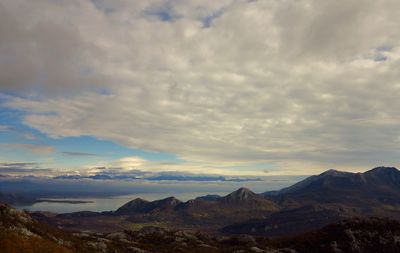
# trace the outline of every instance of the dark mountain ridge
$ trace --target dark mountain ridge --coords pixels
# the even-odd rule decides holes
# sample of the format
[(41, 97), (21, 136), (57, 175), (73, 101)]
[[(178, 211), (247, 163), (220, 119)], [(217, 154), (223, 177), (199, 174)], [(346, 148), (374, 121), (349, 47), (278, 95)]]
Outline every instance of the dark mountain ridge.
[(278, 210), (278, 206), (271, 200), (253, 192), (246, 188), (241, 188), (223, 197), (201, 197), (184, 202), (182, 202), (175, 198), (171, 197), (164, 199), (150, 202), (139, 199), (132, 200), (116, 210), (111, 214), (117, 216), (124, 215), (129, 217), (128, 219), (133, 222), (148, 221), (170, 222), (177, 223), (184, 226), (189, 225), (206, 225), (215, 226), (226, 225), (233, 222), (242, 221), (255, 217), (262, 218), (270, 213)]
[(400, 204), (400, 171), (393, 167), (378, 167), (363, 173), (359, 173), (343, 172), (335, 170), (329, 170), (318, 175), (309, 177), (291, 186), (275, 192), (265, 192), (263, 195), (271, 198), (278, 203), (285, 206), (295, 203), (305, 204), (326, 203), (337, 203), (346, 204), (359, 207), (364, 205), (369, 206), (372, 204)]
[(155, 223), (178, 228), (191, 229), (195, 227), (202, 230), (221, 231), (227, 233), (241, 233), (259, 235), (276, 236), (301, 233), (320, 228), (325, 225), (356, 216), (361, 217), (376, 216), (400, 219), (400, 171), (392, 167), (378, 167), (363, 173), (342, 172), (335, 170), (329, 170), (317, 175), (309, 177), (300, 182), (279, 191), (257, 194), (245, 188), (241, 188), (225, 196), (210, 196), (200, 197), (184, 202), (172, 197), (154, 201), (148, 201), (141, 199), (135, 199), (122, 206), (115, 211), (98, 213), (94, 212), (82, 212), (58, 215), (53, 218), (48, 218), (38, 215), (42, 219), (60, 225), (65, 225), (72, 229), (98, 229), (97, 220), (108, 220), (109, 227), (101, 226), (100, 229), (119, 229), (127, 224), (144, 224)]
[(291, 186), (278, 191), (262, 193), (262, 195), (267, 197), (274, 201), (280, 208), (280, 210), (261, 220), (253, 220), (235, 224), (224, 228), (223, 231), (231, 233), (242, 233), (272, 236), (303, 232), (318, 228), (331, 223), (356, 216), (362, 217), (373, 216), (387, 217), (400, 219), (400, 171), (393, 167), (378, 167), (362, 173), (343, 172), (335, 170), (329, 170), (317, 175), (309, 177)]

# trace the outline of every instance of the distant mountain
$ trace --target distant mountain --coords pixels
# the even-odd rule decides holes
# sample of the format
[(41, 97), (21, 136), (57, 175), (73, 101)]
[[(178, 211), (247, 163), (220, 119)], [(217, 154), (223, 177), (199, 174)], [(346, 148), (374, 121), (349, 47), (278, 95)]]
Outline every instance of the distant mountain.
[(67, 214), (61, 214), (54, 217), (47, 218), (42, 215), (37, 215), (43, 220), (49, 221), (53, 219), (53, 224), (68, 224), (69, 227), (74, 228), (71, 226), (81, 227), (85, 224), (89, 224), (92, 220), (95, 224), (97, 219), (119, 220), (124, 219), (128, 222), (138, 223), (159, 222), (166, 222), (174, 225), (178, 227), (189, 227), (196, 226), (200, 227), (217, 228), (236, 222), (243, 222), (252, 218), (264, 218), (268, 215), (280, 209), (273, 201), (251, 191), (245, 188), (241, 188), (223, 197), (216, 195), (211, 195), (200, 197), (184, 202), (172, 197), (154, 201), (148, 201), (138, 198), (128, 202), (113, 212), (103, 212), (99, 213), (93, 212), (79, 212)]
[(169, 210), (173, 210), (176, 206), (183, 202), (173, 197), (169, 197), (164, 199), (150, 202), (139, 198), (133, 200), (125, 204), (119, 208), (114, 212), (114, 214), (119, 215), (127, 215), (131, 214), (144, 213), (149, 214), (152, 212), (164, 212)]
[(156, 211), (164, 211), (168, 210), (183, 211), (187, 210), (191, 206), (195, 205), (199, 208), (203, 206), (208, 209), (212, 208), (219, 209), (229, 208), (237, 205), (241, 209), (245, 208), (250, 210), (250, 206), (257, 209), (276, 210), (277, 208), (276, 204), (262, 196), (255, 193), (245, 188), (241, 188), (223, 197), (216, 195), (210, 195), (203, 197), (199, 197), (184, 203), (174, 197), (170, 197), (165, 199), (150, 202), (142, 199), (136, 199), (129, 202), (117, 209), (114, 213), (119, 215), (121, 214), (150, 213)]
[(241, 188), (223, 197), (218, 198), (214, 201), (207, 201), (200, 199), (191, 200), (180, 205), (180, 211), (186, 219), (188, 221), (194, 224), (206, 223), (214, 226), (216, 225), (220, 226), (221, 225), (240, 221), (244, 221), (253, 218), (262, 218), (280, 209), (274, 202), (245, 188)]
[(325, 225), (355, 216), (371, 216), (369, 215), (388, 217), (400, 219), (400, 171), (392, 167), (378, 167), (363, 173), (354, 173), (329, 170), (318, 175), (309, 177), (302, 181), (279, 191), (267, 192), (263, 194), (280, 206), (280, 210), (263, 219), (257, 220), (252, 220), (228, 226), (223, 229), (224, 232), (274, 236), (279, 235), (297, 234), (297, 233), (319, 228)]
[(392, 167), (378, 167), (363, 173), (354, 173), (331, 170), (325, 172), (319, 175), (309, 177), (302, 181), (291, 186), (275, 192), (267, 192), (262, 195), (268, 196), (281, 205), (288, 207), (293, 206), (300, 206), (308, 204), (338, 203), (358, 208), (367, 209), (377, 205), (396, 205), (400, 204), (400, 171)]
[(140, 198), (137, 198), (125, 204), (116, 210), (115, 213), (123, 215), (124, 214), (128, 214), (134, 212), (144, 212), (148, 210), (148, 206), (150, 202), (146, 200), (144, 200)]
[(248, 209), (249, 211), (254, 210), (276, 211), (280, 208), (277, 204), (267, 197), (257, 194), (246, 188), (241, 188), (223, 197), (222, 197), (215, 201), (222, 207), (237, 209)]
[(221, 198), (221, 196), (220, 195), (210, 194), (209, 195), (201, 196), (197, 197), (195, 200), (211, 201), (215, 201)]
[(229, 194), (224, 197), (222, 197), (219, 201), (228, 203), (241, 202), (257, 201), (264, 200), (262, 197), (257, 194), (246, 188), (241, 188)]

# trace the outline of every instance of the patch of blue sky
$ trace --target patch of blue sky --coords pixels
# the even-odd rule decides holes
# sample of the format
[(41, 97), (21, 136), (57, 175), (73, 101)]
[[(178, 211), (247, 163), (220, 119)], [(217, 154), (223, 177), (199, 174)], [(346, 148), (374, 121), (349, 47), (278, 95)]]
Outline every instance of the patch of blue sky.
[(213, 12), (209, 15), (203, 18), (202, 20), (203, 28), (207, 28), (211, 27), (211, 26), (216, 19), (220, 17), (224, 13), (225, 9), (223, 8), (220, 9)]
[(173, 6), (173, 1), (168, 0), (155, 5), (148, 9), (144, 11), (144, 15), (152, 17), (155, 17), (164, 22), (172, 22), (178, 19), (182, 18), (182, 16), (176, 13), (172, 6)]
[(111, 3), (112, 2), (97, 0), (91, 0), (91, 1), (96, 8), (106, 14), (110, 14), (116, 11), (116, 9), (110, 5)]
[(145, 14), (149, 16), (153, 16), (164, 22), (171, 22), (178, 19), (182, 18), (182, 16), (176, 14), (171, 10), (167, 8), (166, 9), (148, 10)]
[(105, 158), (111, 160), (115, 160), (130, 156), (137, 156), (150, 161), (161, 161), (178, 162), (179, 160), (176, 156), (171, 154), (146, 151), (141, 149), (137, 149), (129, 148), (119, 145), (111, 141), (105, 140), (100, 140), (94, 137), (90, 136), (81, 136), (77, 137), (73, 137), (59, 138), (55, 139), (49, 138), (45, 142), (54, 147), (58, 150), (65, 156), (66, 156), (63, 152), (78, 152), (83, 153), (94, 154), (93, 159), (95, 156)]
[(23, 149), (13, 148), (0, 144), (0, 162), (31, 162), (41, 164), (47, 163), (49, 158), (47, 155), (43, 155), (39, 156), (37, 154), (29, 152), (28, 151)]
[[(2, 146), (3, 160), (5, 155), (13, 160), (20, 159), (36, 161), (41, 157), (52, 157), (55, 164), (59, 164), (65, 166), (77, 166), (94, 163), (101, 161), (114, 161), (124, 157), (133, 156), (141, 157), (146, 160), (160, 162), (172, 162), (177, 163), (181, 162), (177, 155), (160, 152), (152, 152), (140, 149), (128, 148), (108, 140), (100, 140), (93, 136), (80, 136), (74, 137), (52, 138), (41, 132), (23, 123), (23, 117), (27, 114), (24, 112), (8, 108), (0, 104), (0, 126), (2, 126), (2, 131), (0, 131), (0, 143)], [(50, 154), (35, 154), (26, 149), (21, 148), (19, 149), (15, 148), (11, 149), (4, 148), (13, 144), (21, 144), (44, 145), (54, 147), (54, 152)], [(80, 155), (70, 155), (64, 152), (79, 153), (83, 153)]]

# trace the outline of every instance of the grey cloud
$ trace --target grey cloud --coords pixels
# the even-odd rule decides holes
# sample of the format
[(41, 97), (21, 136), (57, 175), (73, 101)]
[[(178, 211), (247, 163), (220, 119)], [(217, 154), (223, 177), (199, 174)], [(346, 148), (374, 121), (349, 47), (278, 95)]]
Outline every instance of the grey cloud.
[(9, 162), (11, 163), (3, 162), (5, 163), (0, 163), (0, 173), (21, 174), (46, 174), (53, 171), (53, 169), (45, 168), (40, 168), (40, 166), (38, 163), (28, 162)]
[(61, 153), (69, 156), (98, 156), (97, 154), (84, 152), (68, 151), (64, 151)]
[(22, 173), (24, 174), (29, 173), (33, 174), (40, 173), (46, 173), (54, 171), (51, 169), (46, 169), (34, 168), (30, 169), (26, 168), (16, 167), (11, 166), (7, 167), (3, 166), (5, 167), (0, 167), (0, 173)]
[[(82, 2), (81, 6), (76, 2), (71, 4), (75, 6), (68, 10), (64, 9), (61, 2), (43, 1), (30, 2), (17, 0), (18, 1), (3, 1), (0, 5), (0, 30), (1, 38), (0, 57), (0, 86), (3, 90), (27, 92), (38, 91), (42, 93), (64, 91), (75, 93), (74, 88), (87, 87), (100, 81), (101, 72), (94, 76), (87, 69), (95, 71), (94, 65), (87, 56), (92, 54), (90, 46), (80, 34), (79, 28), (67, 20), (74, 18), (80, 8), (87, 12), (91, 11), (90, 6)], [(20, 19), (23, 14), (24, 18)]]
[(16, 163), (0, 163), (0, 167), (11, 167), (9, 166), (16, 167), (20, 167), (35, 166), (39, 165), (37, 163), (29, 162), (18, 162)]
[[(10, 89), (17, 87), (31, 88), (44, 71), (48, 76), (42, 83), (45, 90), (71, 90), (71, 94), (42, 95), (34, 98), (7, 97), (6, 105), (12, 108), (26, 111), (25, 123), (53, 137), (92, 135), (102, 139), (109, 139), (129, 147), (173, 153), (185, 160), (217, 164), (229, 162), (264, 162), (275, 164), (277, 168), (357, 166), (368, 168), (379, 161), (396, 165), (398, 158), (400, 120), (398, 114), (400, 89), (398, 83), (400, 62), (399, 3), (391, 0), (379, 1), (316, 1), (289, 1), (228, 1), (216, 4), (212, 1), (173, 1), (170, 8), (182, 18), (173, 22), (163, 22), (145, 15), (145, 11), (156, 6), (158, 2), (146, 1), (133, 5), (123, 1), (112, 2), (97, 1), (97, 6), (74, 1), (58, 3), (23, 4), (18, 8), (10, 1), (3, 2), (0, 24), (2, 37), (1, 44), (15, 61), (3, 64), (6, 68), (0, 68), (1, 84)], [(206, 30), (203, 26), (202, 19), (226, 6), (230, 6)], [(29, 15), (35, 19), (34, 26), (28, 17), (16, 20), (13, 16), (25, 8), (33, 8)], [(88, 90), (88, 83), (106, 87), (110, 91), (106, 93)], [(51, 15), (42, 17), (40, 10), (51, 8)], [(26, 41), (38, 45), (33, 50)], [(104, 11), (104, 7), (113, 8), (113, 12)], [(61, 17), (70, 17), (67, 22), (62, 22)]]

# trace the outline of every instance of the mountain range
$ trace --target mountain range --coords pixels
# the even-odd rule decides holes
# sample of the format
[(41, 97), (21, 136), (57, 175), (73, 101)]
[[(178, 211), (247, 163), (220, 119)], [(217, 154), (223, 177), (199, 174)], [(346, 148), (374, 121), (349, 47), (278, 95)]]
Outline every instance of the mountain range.
[(279, 211), (274, 213), (263, 219), (257, 219), (228, 226), (223, 229), (225, 232), (234, 233), (242, 233), (262, 235), (283, 235), (292, 233), (294, 234), (318, 228), (333, 222), (356, 216), (373, 216), (388, 217), (396, 219), (400, 219), (400, 171), (392, 167), (378, 167), (363, 173), (342, 172), (335, 170), (329, 170), (321, 174), (309, 177), (289, 187), (277, 191), (273, 191), (262, 193), (263, 196), (267, 197), (273, 201), (280, 207)]
[(309, 177), (289, 187), (277, 191), (273, 191), (257, 194), (245, 188), (241, 188), (225, 196), (210, 195), (201, 197), (184, 202), (172, 197), (154, 201), (148, 201), (141, 199), (135, 199), (118, 208), (114, 211), (106, 212), (81, 212), (65, 214), (52, 214), (37, 212), (32, 214), (38, 219), (54, 225), (65, 227), (70, 229), (87, 230), (106, 232), (126, 228), (127, 224), (153, 225), (186, 229), (195, 229), (234, 234), (247, 234), (271, 236), (278, 236), (302, 233), (320, 228), (331, 223), (354, 217), (361, 217), (376, 216), (400, 219), (400, 171), (392, 167), (378, 167), (363, 173), (354, 173), (329, 170), (321, 174)]
[(265, 192), (263, 196), (273, 197), (280, 205), (287, 206), (293, 205), (297, 202), (301, 204), (308, 203), (340, 203), (348, 205), (359, 206), (383, 203), (390, 205), (395, 205), (400, 203), (400, 171), (393, 167), (378, 167), (363, 173), (356, 173), (344, 172), (333, 170), (329, 170), (319, 175), (309, 177), (302, 181), (279, 191), (269, 192)]

